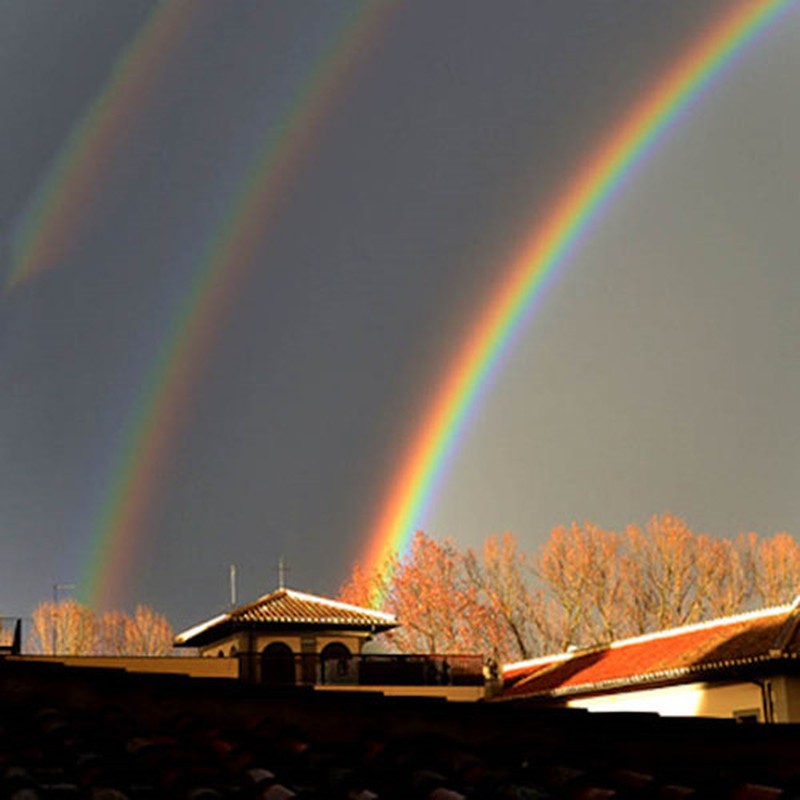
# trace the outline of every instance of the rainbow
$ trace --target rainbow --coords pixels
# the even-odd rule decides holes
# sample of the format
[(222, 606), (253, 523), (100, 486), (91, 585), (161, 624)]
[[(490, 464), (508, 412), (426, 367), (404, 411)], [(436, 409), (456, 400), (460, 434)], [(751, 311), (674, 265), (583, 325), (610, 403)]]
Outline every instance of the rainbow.
[(714, 81), (741, 51), (793, 4), (791, 0), (741, 0), (728, 8), (636, 103), (571, 178), (542, 221), (532, 230), (503, 274), (503, 278), (445, 374), (433, 400), (391, 480), (369, 534), (360, 564), (367, 575), (384, 570), (394, 555), (403, 554), (432, 499), (465, 425), (491, 380), (494, 371), (549, 280), (614, 197), (616, 190), (648, 155), (682, 113)]
[(132, 123), (145, 106), (166, 60), (173, 56), (188, 28), (195, 4), (190, 0), (175, 0), (155, 7), (136, 36), (117, 60), (105, 85), (67, 138), (45, 180), (35, 195), (14, 243), (12, 267), (6, 281), (6, 291), (15, 288), (62, 261), (79, 234), (82, 220), (101, 187), (101, 178)]
[(135, 554), (141, 542), (169, 462), (169, 453), (179, 433), (193, 394), (219, 330), (236, 299), (281, 202), (294, 175), (321, 134), (324, 123), (350, 85), (352, 75), (374, 47), (396, 6), (386, 2), (357, 5), (346, 13), (328, 48), (310, 65), (287, 111), (277, 120), (241, 184), (237, 198), (211, 238), (137, 400), (134, 413), (128, 421), (115, 467), (111, 470), (112, 482), (93, 528), (89, 557), (79, 585), (84, 600), (97, 608), (119, 603), (129, 575), (135, 568)]

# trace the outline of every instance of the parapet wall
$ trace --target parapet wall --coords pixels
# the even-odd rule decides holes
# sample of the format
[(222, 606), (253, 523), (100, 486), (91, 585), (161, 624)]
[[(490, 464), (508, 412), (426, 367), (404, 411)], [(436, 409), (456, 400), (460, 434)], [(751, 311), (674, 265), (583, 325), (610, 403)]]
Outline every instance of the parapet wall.
[(203, 678), (239, 678), (239, 661), (235, 658), (211, 658), (196, 656), (125, 657), (119, 656), (14, 656), (7, 659), (11, 661), (57, 664), (74, 667), (85, 667), (123, 670), (135, 673), (153, 673), (182, 675)]

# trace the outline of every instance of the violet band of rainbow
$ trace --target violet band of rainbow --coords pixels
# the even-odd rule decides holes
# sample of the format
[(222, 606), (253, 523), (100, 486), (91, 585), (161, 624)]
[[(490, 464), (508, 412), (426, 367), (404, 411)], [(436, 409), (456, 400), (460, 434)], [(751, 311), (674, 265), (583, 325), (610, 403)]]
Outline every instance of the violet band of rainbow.
[(692, 102), (720, 78), (726, 67), (791, 7), (798, 8), (796, 0), (738, 0), (732, 3), (634, 104), (571, 177), (502, 274), (501, 283), (469, 329), (455, 360), (449, 364), (421, 425), (410, 436), (410, 443), (389, 483), (377, 516), (368, 532), (360, 564), (367, 574), (383, 569), (393, 555), (402, 555), (423, 519), (468, 421), (490, 383), (503, 354), (510, 346), (553, 274), (567, 263), (570, 252), (578, 245), (614, 198), (617, 189), (643, 162)]
[(114, 158), (119, 144), (136, 118), (142, 113), (168, 59), (173, 56), (189, 27), (194, 9), (193, 0), (172, 0), (155, 6), (140, 30), (115, 63), (107, 81), (70, 133), (34, 198), (14, 242), (11, 269), (6, 280), (6, 291), (10, 291), (63, 261), (80, 232), (89, 208), (100, 195), (103, 175)]
[(253, 159), (224, 218), (214, 230), (173, 318), (172, 322), (134, 404), (134, 411), (125, 422), (121, 445), (91, 532), (89, 551), (79, 584), (81, 597), (94, 607), (110, 607), (121, 600), (138, 565), (138, 554), (146, 545), (152, 516), (163, 491), (173, 450), (192, 404), (192, 396), (211, 357), (217, 337), (245, 283), (298, 170), (325, 131), (325, 123), (334, 113), (351, 86), (358, 68), (372, 52), (397, 5), (385, 0), (348, 6), (328, 44), (310, 64), (293, 95), (292, 101), (269, 131), (257, 156)]

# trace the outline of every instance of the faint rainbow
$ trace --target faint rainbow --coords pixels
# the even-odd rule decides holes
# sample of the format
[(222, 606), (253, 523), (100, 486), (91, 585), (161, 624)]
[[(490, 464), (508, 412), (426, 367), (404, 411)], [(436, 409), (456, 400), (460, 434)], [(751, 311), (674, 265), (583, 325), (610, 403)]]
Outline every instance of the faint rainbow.
[(124, 445), (112, 473), (112, 482), (93, 529), (89, 556), (80, 584), (82, 597), (94, 606), (106, 606), (119, 598), (135, 565), (136, 548), (142, 544), (145, 529), (186, 410), (191, 407), (191, 394), (199, 379), (222, 322), (232, 306), (249, 271), (257, 248), (263, 243), (268, 226), (304, 156), (321, 136), (323, 124), (351, 84), (350, 78), (375, 45), (397, 4), (385, 0), (354, 5), (327, 49), (309, 67), (286, 114), (274, 125), (257, 158), (252, 164), (226, 217), (213, 235), (160, 350), (123, 435)]
[(78, 124), (72, 129), (54, 164), (35, 196), (14, 244), (12, 267), (6, 282), (6, 290), (13, 289), (63, 260), (80, 231), (81, 220), (99, 188), (100, 179), (114, 155), (115, 149), (147, 100), (166, 59), (173, 55), (178, 43), (187, 30), (195, 5), (191, 0), (174, 0), (156, 5), (136, 36), (115, 63), (109, 78)]
[(385, 569), (393, 555), (402, 555), (434, 494), (467, 419), (490, 382), (491, 376), (547, 281), (613, 198), (615, 191), (686, 108), (760, 32), (764, 31), (794, 0), (750, 0), (735, 3), (720, 16), (631, 108), (566, 184), (540, 224), (536, 225), (503, 273), (501, 281), (448, 368), (436, 394), (388, 486), (375, 521), (371, 526), (360, 564), (367, 574)]

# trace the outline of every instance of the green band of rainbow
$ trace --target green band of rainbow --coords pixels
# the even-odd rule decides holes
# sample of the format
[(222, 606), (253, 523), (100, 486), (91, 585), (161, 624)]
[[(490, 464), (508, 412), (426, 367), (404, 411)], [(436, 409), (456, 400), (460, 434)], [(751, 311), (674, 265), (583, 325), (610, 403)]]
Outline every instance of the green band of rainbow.
[(387, 1), (350, 5), (328, 47), (309, 66), (294, 95), (293, 102), (274, 125), (257, 158), (251, 164), (228, 214), (209, 240), (209, 244), (138, 399), (135, 412), (126, 427), (117, 465), (111, 470), (112, 482), (92, 533), (91, 550), (80, 585), (84, 599), (96, 607), (118, 604), (136, 567), (136, 553), (142, 546), (173, 447), (191, 403), (191, 398), (219, 332), (253, 264), (254, 256), (260, 246), (297, 170), (322, 133), (323, 124), (349, 86), (355, 69), (373, 48), (396, 6)]
[(792, 4), (794, 0), (743, 0), (734, 2), (633, 107), (574, 176), (548, 212), (542, 224), (535, 227), (504, 274), (504, 278), (470, 332), (460, 352), (450, 366), (419, 429), (410, 438), (411, 443), (390, 483), (376, 519), (370, 530), (361, 564), (368, 573), (382, 569), (393, 554), (402, 553), (420, 522), (444, 470), (448, 458), (494, 368), (550, 276), (565, 261), (569, 250), (578, 242), (611, 199), (617, 187), (645, 157), (654, 144), (687, 107), (713, 81), (740, 51)]

